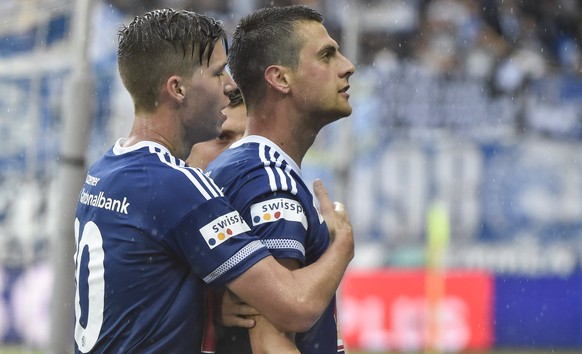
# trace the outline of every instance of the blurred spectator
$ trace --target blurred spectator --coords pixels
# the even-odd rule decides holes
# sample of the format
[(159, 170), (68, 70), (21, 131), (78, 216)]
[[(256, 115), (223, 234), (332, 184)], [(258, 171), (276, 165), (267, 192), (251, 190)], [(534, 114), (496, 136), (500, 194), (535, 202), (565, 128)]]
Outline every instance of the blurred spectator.
[[(580, 1), (574, 0), (421, 0), (407, 1), (345, 0), (344, 6), (359, 8), (359, 45), (361, 49), (361, 58), (352, 58), (363, 65), (372, 64), (376, 53), (386, 50), (396, 53), (400, 60), (411, 59), (433, 74), (457, 75), (497, 80), (498, 90), (504, 92), (512, 92), (529, 78), (535, 78), (549, 71), (580, 75), (582, 68), (582, 18)], [(132, 16), (155, 8), (173, 7), (208, 13), (222, 14), (227, 22), (234, 21), (249, 7), (283, 6), (294, 4), (304, 5), (329, 13), (330, 23), (333, 32), (340, 33), (337, 2), (329, 0), (257, 0), (242, 2), (220, 0), (106, 0), (125, 14)], [(416, 20), (411, 21), (410, 9), (417, 13)], [(409, 27), (404, 32), (397, 27), (405, 25)]]

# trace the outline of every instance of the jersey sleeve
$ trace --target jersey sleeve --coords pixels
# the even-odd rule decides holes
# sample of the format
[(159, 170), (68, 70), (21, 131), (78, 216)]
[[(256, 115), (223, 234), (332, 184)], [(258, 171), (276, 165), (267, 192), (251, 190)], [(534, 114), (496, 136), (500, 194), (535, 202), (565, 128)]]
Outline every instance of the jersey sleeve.
[(225, 197), (211, 199), (200, 205), (181, 220), (170, 234), (166, 242), (176, 252), (181, 255), (183, 261), (187, 262), (195, 273), (207, 283), (216, 286), (221, 286), (236, 278), (262, 259), (270, 254), (257, 237), (249, 233), (250, 229), (248, 225), (237, 211), (230, 205)]
[(308, 228), (308, 221), (305, 209), (299, 201), (296, 196), (285, 192), (272, 192), (254, 199), (252, 203), (247, 206), (243, 213), (243, 215), (251, 227), (254, 234), (260, 238), (263, 243), (275, 258), (289, 258), (298, 260), (303, 265), (305, 265), (305, 247)]
[(284, 162), (274, 155), (272, 160), (266, 158), (265, 147), (260, 144), (252, 143), (229, 149), (223, 153), (209, 165), (207, 171), (231, 202), (234, 207), (239, 211), (252, 229), (252, 233), (259, 237), (275, 258), (289, 258), (298, 260), (302, 265), (306, 264), (306, 248), (308, 238), (309, 218), (304, 205), (302, 205), (298, 187), (300, 178)]

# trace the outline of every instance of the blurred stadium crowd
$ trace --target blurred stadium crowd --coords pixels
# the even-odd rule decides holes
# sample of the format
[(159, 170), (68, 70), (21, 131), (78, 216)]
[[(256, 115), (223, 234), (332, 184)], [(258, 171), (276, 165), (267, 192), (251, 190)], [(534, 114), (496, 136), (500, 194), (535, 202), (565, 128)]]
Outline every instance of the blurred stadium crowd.
[[(561, 309), (534, 317), (544, 334), (520, 336), (516, 328), (527, 328), (528, 314), (495, 307), (495, 344), (524, 345), (533, 338), (539, 343), (582, 348), (582, 310), (567, 307), (582, 300), (582, 158), (582, 40), (582, 0), (94, 0), (90, 43), (91, 71), (95, 78), (95, 108), (86, 161), (90, 162), (129, 130), (131, 104), (117, 77), (115, 54), (118, 27), (137, 14), (159, 7), (177, 7), (205, 13), (221, 19), (230, 33), (240, 17), (261, 6), (303, 4), (317, 9), (324, 15), (326, 26), (358, 69), (351, 81), (352, 116), (325, 129), (304, 163), (305, 180), (321, 177), (333, 188), (332, 195), (346, 201), (359, 242), (354, 268), (422, 267), (425, 263), (426, 214), (435, 200), (447, 204), (452, 229), (447, 264), (448, 268), (485, 270), (495, 275), (523, 276), (527, 279), (546, 276), (562, 279), (556, 305), (541, 297), (540, 304)], [(46, 315), (51, 275), (47, 263), (54, 234), (55, 191), (52, 185), (57, 171), (62, 122), (63, 104), (71, 62), (71, 29), (74, 0), (0, 0), (0, 46), (0, 238), (0, 342), (24, 342), (39, 348), (47, 341), (49, 323)], [(503, 291), (526, 287), (513, 279), (499, 278), (496, 295), (503, 302)], [(418, 311), (416, 305), (408, 303), (408, 311)], [(374, 323), (364, 318), (362, 327)], [(360, 311), (354, 299), (352, 309)]]
[[(414, 60), (434, 73), (449, 75), (462, 75), (491, 78), (508, 70), (512, 70), (512, 76), (535, 79), (547, 74), (559, 72), (579, 76), (582, 69), (582, 55), (580, 46), (582, 41), (582, 4), (576, 0), (412, 0), (407, 1), (387, 0), (350, 0), (346, 1), (314, 0), (279, 0), (231, 1), (157, 0), (139, 1), (107, 0), (123, 13), (132, 15), (151, 9), (166, 6), (183, 8), (214, 14), (225, 19), (249, 9), (273, 5), (303, 4), (320, 10), (326, 16), (326, 22), (337, 38), (341, 38), (344, 22), (351, 20), (343, 17), (357, 18), (359, 38), (358, 61), (359, 65), (373, 65), (379, 55), (392, 55), (398, 60)], [(500, 90), (515, 89), (522, 80), (508, 80), (501, 83)], [(508, 62), (512, 63), (512, 68), (504, 69)]]

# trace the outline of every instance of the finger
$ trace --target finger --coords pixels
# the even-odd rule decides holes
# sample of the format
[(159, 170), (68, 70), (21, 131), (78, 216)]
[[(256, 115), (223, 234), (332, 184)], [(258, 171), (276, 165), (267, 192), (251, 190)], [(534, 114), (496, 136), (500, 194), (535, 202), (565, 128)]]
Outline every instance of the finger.
[(314, 193), (318, 200), (320, 205), (320, 211), (326, 223), (329, 233), (331, 240), (335, 239), (336, 229), (336, 223), (337, 213), (334, 205), (331, 201), (329, 197), (328, 193), (324, 186), (322, 180), (316, 179), (313, 184)]
[(226, 296), (228, 296), (230, 301), (235, 304), (240, 305), (244, 305), (245, 303), (243, 300), (234, 293), (231, 291), (227, 289), (226, 292)]
[(251, 306), (246, 304), (241, 304), (237, 310), (237, 314), (240, 315), (246, 316), (253, 315), (259, 315), (259, 313), (255, 308)]
[(349, 217), (346, 209), (344, 204), (339, 202), (335, 202), (333, 203), (334, 207), (334, 211), (336, 212), (336, 223), (340, 224), (349, 223)]
[(334, 208), (327, 191), (323, 184), (323, 183), (320, 179), (316, 179), (313, 184), (314, 192), (319, 202), (320, 206), (320, 210), (325, 219), (328, 220), (327, 216), (333, 215)]
[(238, 323), (237, 327), (247, 328), (249, 329), (254, 327), (256, 323), (255, 320), (241, 318), (239, 323)]
[(223, 324), (224, 326), (229, 327), (238, 327), (245, 328), (249, 329), (254, 327), (256, 323), (255, 320), (251, 319), (246, 319), (248, 318), (230, 316), (230, 317), (226, 318)]

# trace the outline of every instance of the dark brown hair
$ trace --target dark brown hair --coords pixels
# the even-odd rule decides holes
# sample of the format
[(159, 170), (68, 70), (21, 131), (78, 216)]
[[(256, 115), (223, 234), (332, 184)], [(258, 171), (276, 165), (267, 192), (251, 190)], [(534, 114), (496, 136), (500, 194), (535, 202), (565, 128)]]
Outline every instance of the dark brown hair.
[(203, 65), (205, 59), (208, 66), (216, 42), (222, 40), (227, 51), (228, 47), (227, 39), (221, 22), (210, 17), (189, 11), (169, 9), (151, 11), (141, 16), (137, 16), (127, 27), (123, 27), (119, 32), (119, 43), (117, 52), (118, 60), (118, 68), (123, 84), (132, 96), (136, 111), (151, 111), (155, 110), (160, 89), (164, 82), (172, 75), (191, 76), (196, 68)]

